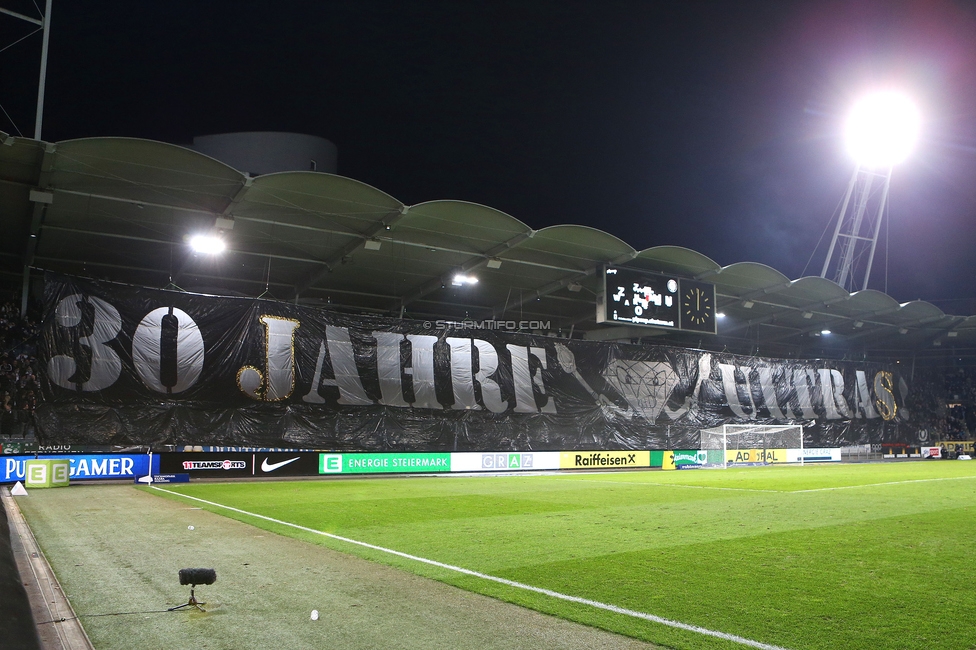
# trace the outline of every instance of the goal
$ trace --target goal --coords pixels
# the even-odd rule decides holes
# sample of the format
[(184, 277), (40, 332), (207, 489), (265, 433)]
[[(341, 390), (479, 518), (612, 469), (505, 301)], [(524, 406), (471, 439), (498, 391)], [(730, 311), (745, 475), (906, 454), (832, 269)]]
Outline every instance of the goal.
[(741, 425), (728, 424), (700, 430), (699, 457), (705, 461), (703, 466), (723, 468), (746, 465), (764, 465), (774, 463), (796, 462), (803, 463), (803, 426), (798, 424), (792, 425)]

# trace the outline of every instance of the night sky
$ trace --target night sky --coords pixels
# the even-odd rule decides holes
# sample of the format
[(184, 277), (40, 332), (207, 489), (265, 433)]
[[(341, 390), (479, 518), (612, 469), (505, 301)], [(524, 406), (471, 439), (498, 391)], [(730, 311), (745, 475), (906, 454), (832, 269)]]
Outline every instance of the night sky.
[[(890, 230), (883, 237), (871, 284), (901, 301), (926, 298), (951, 313), (970, 314), (976, 307), (976, 25), (976, 2), (938, 0), (911, 2), (678, 1), (356, 2), (139, 1), (129, 3), (55, 0), (43, 140), (56, 141), (89, 136), (134, 136), (188, 145), (196, 135), (255, 130), (305, 132), (331, 139), (339, 148), (339, 173), (371, 184), (409, 204), (447, 198), (479, 202), (504, 211), (535, 228), (564, 223), (591, 225), (608, 231), (639, 249), (664, 244), (694, 248), (723, 265), (741, 261), (765, 262), (791, 278), (819, 274), (827, 241), (806, 266), (855, 169), (841, 142), (842, 119), (856, 97), (871, 88), (897, 86), (915, 98), (925, 117), (923, 139), (912, 158), (895, 169), (890, 194)], [(0, 130), (32, 136), (40, 33), (0, 53), (0, 104), (16, 124), (0, 113)], [(0, 15), (0, 48), (35, 29), (29, 24)], [(37, 16), (32, 1), (1, 0), (2, 7)]]

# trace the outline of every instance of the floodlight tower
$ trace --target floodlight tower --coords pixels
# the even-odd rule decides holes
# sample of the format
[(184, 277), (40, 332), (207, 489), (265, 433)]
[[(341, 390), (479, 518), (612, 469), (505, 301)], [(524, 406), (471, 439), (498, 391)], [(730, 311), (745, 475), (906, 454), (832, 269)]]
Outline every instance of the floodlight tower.
[[(869, 95), (856, 104), (847, 120), (845, 133), (848, 150), (857, 164), (844, 197), (834, 232), (820, 277), (832, 279), (839, 285), (852, 292), (867, 288), (884, 212), (887, 204), (892, 168), (908, 156), (917, 138), (921, 121), (918, 110), (910, 100), (895, 92), (886, 91)], [(856, 275), (863, 271), (863, 281), (858, 285)]]
[(38, 31), (42, 31), (42, 43), (37, 100), (35, 114), (35, 122), (34, 139), (41, 140), (43, 116), (50, 33), (50, 22), (53, 0), (46, 0), (44, 14), (39, 18), (34, 18), (0, 7), (0, 13), (37, 25)]

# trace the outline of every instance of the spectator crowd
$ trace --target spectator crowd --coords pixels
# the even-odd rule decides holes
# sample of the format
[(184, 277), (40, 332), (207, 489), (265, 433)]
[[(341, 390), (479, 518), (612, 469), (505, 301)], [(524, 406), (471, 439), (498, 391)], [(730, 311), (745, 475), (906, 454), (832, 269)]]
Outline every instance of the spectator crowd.
[(38, 322), (26, 317), (21, 317), (18, 305), (11, 300), (0, 305), (0, 405), (0, 436), (19, 438), (33, 434), (33, 416), (40, 392), (36, 354), (36, 343), (40, 329)]

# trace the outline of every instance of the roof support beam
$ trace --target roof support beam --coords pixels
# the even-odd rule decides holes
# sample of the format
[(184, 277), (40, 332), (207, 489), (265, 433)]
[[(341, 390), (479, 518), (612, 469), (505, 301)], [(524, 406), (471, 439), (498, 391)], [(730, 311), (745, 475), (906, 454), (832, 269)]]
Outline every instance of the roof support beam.
[(514, 303), (505, 305), (501, 307), (495, 306), (492, 311), (492, 318), (496, 319), (510, 308), (516, 308), (535, 298), (539, 299), (553, 292), (591, 276), (607, 265), (617, 265), (626, 263), (638, 255), (638, 251), (626, 254), (602, 264), (591, 267), (581, 272), (577, 272), (543, 286), (539, 289), (522, 294)]
[[(781, 309), (800, 312), (811, 312), (836, 318), (845, 318), (848, 320), (863, 320), (847, 317), (843, 317), (836, 314), (824, 314), (815, 310), (818, 308), (828, 307), (834, 304), (848, 301), (850, 298), (850, 294), (825, 301), (819, 301), (802, 305), (797, 307), (782, 305), (755, 300), (757, 296), (750, 298), (738, 298), (739, 302), (744, 299), (769, 305)], [(723, 330), (723, 335), (732, 333), (756, 325), (768, 323), (774, 320), (777, 314), (774, 313), (769, 315), (747, 321)]]
[(56, 192), (63, 194), (78, 196), (91, 199), (95, 199), (128, 204), (143, 207), (151, 207), (175, 211), (179, 211), (200, 214), (213, 218), (216, 214), (211, 210), (180, 205), (166, 204), (114, 196), (90, 193), (64, 189), (55, 188)]
[(402, 298), (400, 304), (402, 314), (407, 305), (428, 295), (439, 289), (452, 279), (453, 274), (460, 272), (465, 274), (480, 268), (493, 258), (517, 245), (523, 241), (534, 236), (535, 230), (527, 233), (521, 233), (481, 254), (474, 255), (461, 265), (450, 272), (427, 282)]
[[(100, 237), (133, 241), (138, 241), (155, 244), (168, 245), (175, 244), (169, 240), (157, 239), (133, 235), (126, 235), (122, 234), (90, 231), (59, 226), (45, 226), (44, 229), (50, 231), (56, 231)], [(313, 264), (321, 264), (321, 261), (316, 259), (268, 253), (263, 253), (239, 249), (235, 249), (231, 252), (236, 255), (243, 255)]]
[(23, 259), (22, 293), (21, 300), (21, 317), (26, 316), (29, 290), (30, 274), (30, 269), (33, 263), (41, 230), (48, 207), (53, 201), (53, 194), (46, 191), (49, 185), (55, 157), (56, 146), (52, 144), (45, 144), (38, 177), (38, 189), (30, 191), (29, 197), (33, 204), (31, 223)]
[[(319, 262), (321, 267), (306, 275), (295, 288), (294, 298), (297, 300), (302, 293), (319, 282), (323, 278), (334, 270), (335, 265), (341, 262), (344, 258), (362, 245), (367, 240), (375, 238), (379, 234), (390, 229), (407, 214), (409, 207), (403, 206), (396, 212), (388, 213), (380, 222), (369, 228), (365, 232), (354, 234), (358, 238), (345, 244), (329, 257)], [(349, 235), (354, 233), (343, 233)]]
[(943, 314), (905, 323), (885, 323), (887, 329), (881, 332), (877, 331), (871, 331), (863, 332), (847, 337), (848, 341), (858, 340), (867, 336), (873, 336), (885, 339), (891, 339), (895, 334), (900, 334), (902, 329), (917, 329), (924, 328), (930, 324), (940, 322), (947, 318), (955, 319), (956, 317)]

